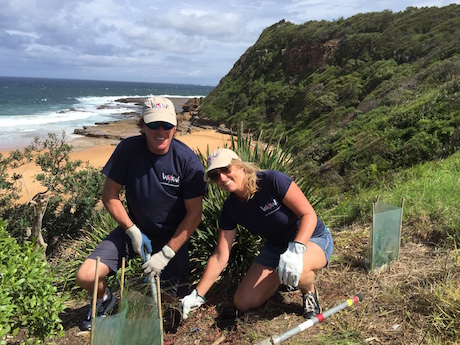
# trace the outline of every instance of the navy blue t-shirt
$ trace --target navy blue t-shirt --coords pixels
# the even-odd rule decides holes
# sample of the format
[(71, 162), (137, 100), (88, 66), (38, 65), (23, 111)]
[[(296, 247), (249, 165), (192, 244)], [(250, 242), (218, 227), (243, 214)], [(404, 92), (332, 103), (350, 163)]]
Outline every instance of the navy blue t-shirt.
[(204, 170), (203, 165), (197, 155), (185, 144), (175, 139), (171, 141), (170, 150), (164, 155), (156, 155), (149, 150), (144, 136), (134, 136), (120, 142), (103, 169), (103, 173), (116, 182), (125, 186), (128, 211), (129, 216), (136, 225), (150, 238), (163, 243), (167, 242), (173, 235), (186, 213), (184, 200), (200, 196), (205, 193)]
[[(298, 228), (299, 218), (286, 206), (282, 202), (292, 182), (292, 178), (281, 172), (273, 170), (264, 170), (257, 173), (258, 180), (257, 184), (259, 189), (252, 198), (246, 201), (238, 200), (234, 194), (230, 194), (223, 206), (220, 218), (219, 227), (224, 230), (232, 230), (239, 224), (246, 228), (249, 232), (267, 239), (268, 243), (275, 245), (284, 245), (288, 242), (294, 239)], [(317, 224), (312, 237), (321, 235), (325, 230), (325, 226), (321, 220), (317, 218)]]

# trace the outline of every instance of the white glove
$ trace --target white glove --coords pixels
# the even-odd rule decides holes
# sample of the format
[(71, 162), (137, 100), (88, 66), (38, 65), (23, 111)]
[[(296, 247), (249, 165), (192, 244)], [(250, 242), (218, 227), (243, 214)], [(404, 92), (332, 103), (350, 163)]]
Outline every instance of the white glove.
[(280, 255), (279, 263), (277, 269), (279, 278), (282, 283), (289, 286), (297, 287), (302, 273), (303, 267), (303, 255), (307, 249), (305, 245), (301, 243), (297, 242), (289, 242), (288, 248), (284, 253)]
[(146, 261), (142, 266), (145, 274), (149, 274), (151, 271), (155, 275), (159, 275), (163, 269), (176, 254), (173, 249), (172, 249), (166, 244), (162, 249), (162, 250), (158, 252), (151, 256), (150, 260)]
[(145, 262), (145, 253), (152, 253), (152, 248), (150, 239), (144, 234), (140, 230), (134, 223), (131, 227), (126, 230), (126, 234), (130, 237), (133, 249), (138, 255), (142, 257), (142, 261)]
[(181, 299), (180, 300), (181, 303), (183, 307), (183, 312), (182, 316), (183, 320), (187, 320), (189, 312), (196, 309), (206, 302), (205, 298), (199, 295), (196, 289), (194, 289), (190, 294)]

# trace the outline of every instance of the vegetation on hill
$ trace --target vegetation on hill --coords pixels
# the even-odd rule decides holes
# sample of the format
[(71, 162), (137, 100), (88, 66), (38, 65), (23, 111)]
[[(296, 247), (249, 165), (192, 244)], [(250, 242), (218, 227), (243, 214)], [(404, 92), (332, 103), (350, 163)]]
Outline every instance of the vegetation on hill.
[(242, 123), (255, 134), (283, 136), (296, 145), (294, 152), (304, 171), (311, 175), (320, 175), (318, 181), (324, 186), (333, 186), (339, 191), (376, 184), (385, 176), (390, 177), (394, 171), (406, 168), (418, 163), (447, 157), (460, 148), (460, 5), (453, 4), (442, 8), (431, 7), (418, 9), (411, 7), (400, 13), (388, 11), (355, 15), (351, 18), (332, 21), (313, 21), (300, 25), (282, 21), (266, 29), (255, 44), (248, 49), (200, 106), (200, 116), (235, 129)]
[[(243, 158), (257, 162), (263, 168), (283, 170), (295, 179), (331, 230), (335, 243), (335, 250), (328, 269), (318, 273), (316, 282), (323, 308), (328, 309), (357, 292), (364, 295), (363, 303), (316, 327), (314, 331), (298, 335), (291, 343), (338, 344), (387, 343), (392, 344), (456, 344), (460, 339), (460, 253), (457, 246), (460, 236), (460, 99), (460, 4), (441, 8), (409, 8), (400, 13), (385, 12), (360, 14), (345, 20), (313, 22), (297, 25), (282, 21), (266, 29), (253, 47), (249, 48), (215, 90), (202, 102), (199, 115), (236, 129), (242, 125), (256, 135), (257, 140), (239, 132), (232, 145)], [(93, 248), (116, 224), (106, 211), (96, 208), (104, 178), (99, 170), (68, 158), (73, 147), (51, 134), (48, 140), (34, 143), (23, 151), (15, 151), (6, 157), (0, 156), (0, 220), (1, 249), (0, 272), (0, 344), (28, 342), (38, 344), (65, 330), (64, 341), (52, 340), (57, 344), (81, 344), (84, 340), (75, 336), (78, 325), (89, 309), (69, 307), (62, 313), (67, 297), (80, 298), (81, 289), (75, 287), (75, 271)], [(240, 318), (237, 327), (230, 330), (218, 328), (213, 318), (230, 303), (235, 286), (262, 242), (240, 229), (231, 260), (222, 277), (207, 295), (208, 303), (165, 336), (167, 343), (219, 343), (252, 344), (303, 322), (299, 292), (279, 291), (261, 308)], [(382, 201), (397, 205), (405, 198), (400, 259), (379, 272), (367, 272), (364, 263), (372, 217), (372, 204), (378, 195)], [(190, 287), (201, 275), (214, 244), (221, 204), (227, 195), (219, 189), (211, 187), (203, 203), (203, 219), (189, 245), (193, 271)], [(36, 218), (36, 206), (17, 203), (21, 176), (9, 174), (9, 169), (33, 161), (43, 170), (35, 179), (47, 189), (43, 217), (40, 222), (46, 253), (24, 235)], [(141, 278), (140, 260), (131, 260), (126, 269), (127, 278)], [(167, 323), (178, 308), (177, 304), (164, 306)], [(120, 287), (118, 275), (110, 278), (109, 283), (114, 292)]]

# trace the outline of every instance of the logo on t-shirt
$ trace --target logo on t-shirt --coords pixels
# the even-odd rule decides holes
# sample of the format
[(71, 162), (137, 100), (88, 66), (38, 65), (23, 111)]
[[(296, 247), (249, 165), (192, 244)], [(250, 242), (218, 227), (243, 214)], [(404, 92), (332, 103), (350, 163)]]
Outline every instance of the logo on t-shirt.
[(175, 187), (179, 187), (180, 181), (180, 176), (176, 176), (170, 173), (171, 174), (166, 174), (163, 172), (162, 171), (161, 178), (161, 184), (170, 186)]
[(280, 209), (281, 206), (275, 198), (271, 201), (266, 202), (263, 206), (260, 206), (261, 210), (265, 213), (265, 216), (267, 216)]

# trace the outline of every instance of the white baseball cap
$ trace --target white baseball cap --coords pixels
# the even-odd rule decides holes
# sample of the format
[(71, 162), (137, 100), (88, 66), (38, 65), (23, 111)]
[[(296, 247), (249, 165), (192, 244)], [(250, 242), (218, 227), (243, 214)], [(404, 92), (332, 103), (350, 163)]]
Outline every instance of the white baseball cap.
[(207, 181), (209, 172), (215, 169), (226, 167), (230, 164), (233, 159), (241, 160), (237, 154), (233, 151), (229, 149), (223, 148), (219, 148), (212, 152), (207, 159), (207, 167), (206, 172), (204, 176), (204, 180)]
[(169, 99), (162, 97), (153, 97), (146, 100), (143, 106), (142, 112), (142, 116), (143, 120), (146, 124), (153, 122), (166, 122), (171, 124), (175, 126), (177, 125), (177, 121), (175, 109), (173, 103)]

